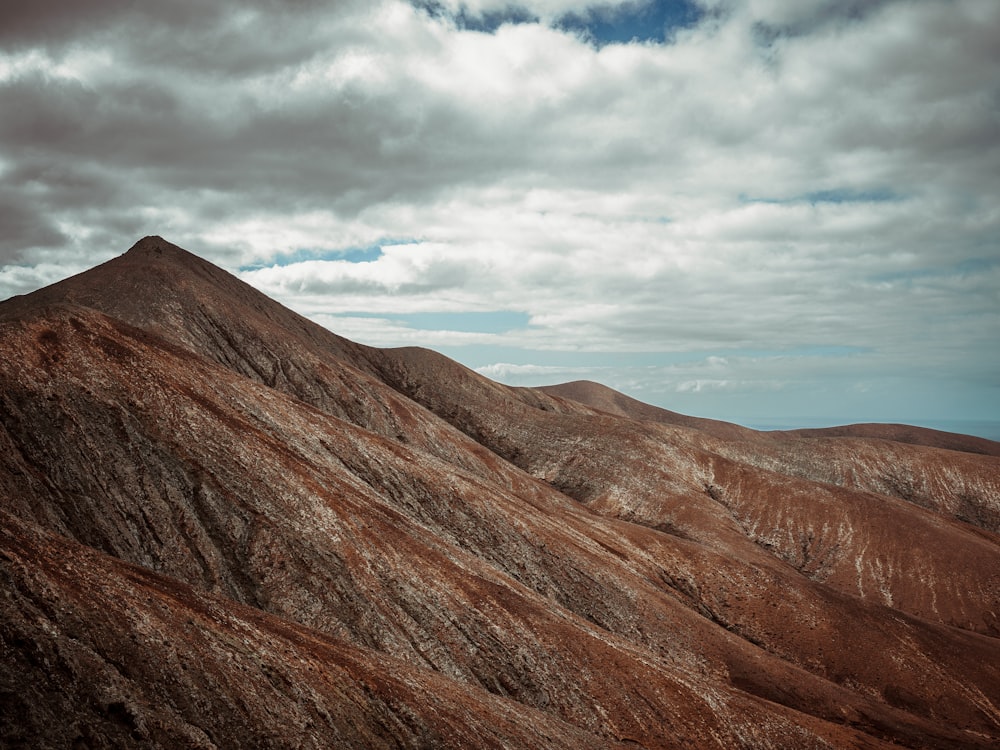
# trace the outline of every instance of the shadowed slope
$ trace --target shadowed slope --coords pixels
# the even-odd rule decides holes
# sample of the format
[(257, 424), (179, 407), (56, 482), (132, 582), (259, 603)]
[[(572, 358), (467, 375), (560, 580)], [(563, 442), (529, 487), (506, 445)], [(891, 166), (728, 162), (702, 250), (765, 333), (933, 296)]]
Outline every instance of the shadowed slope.
[(3, 594), (0, 623), (7, 647), (0, 668), (0, 743), (4, 746), (59, 747), (118, 746), (213, 748), (218, 747), (530, 747), (601, 748), (614, 746), (551, 716), (495, 696), (381, 653), (349, 644), (128, 564), (22, 522), (0, 510), (0, 577)]

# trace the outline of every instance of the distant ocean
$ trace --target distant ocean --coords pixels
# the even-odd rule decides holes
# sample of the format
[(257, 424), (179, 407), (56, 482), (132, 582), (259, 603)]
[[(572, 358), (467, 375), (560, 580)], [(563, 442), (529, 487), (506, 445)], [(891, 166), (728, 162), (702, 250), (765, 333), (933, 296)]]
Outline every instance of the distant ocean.
[[(906, 424), (948, 432), (980, 437), (1000, 442), (1000, 421), (968, 420), (893, 420), (892, 423)], [(881, 420), (860, 420), (841, 421), (830, 419), (804, 417), (772, 420), (764, 419), (742, 422), (746, 426), (756, 430), (791, 430), (829, 427), (868, 421), (877, 422)]]

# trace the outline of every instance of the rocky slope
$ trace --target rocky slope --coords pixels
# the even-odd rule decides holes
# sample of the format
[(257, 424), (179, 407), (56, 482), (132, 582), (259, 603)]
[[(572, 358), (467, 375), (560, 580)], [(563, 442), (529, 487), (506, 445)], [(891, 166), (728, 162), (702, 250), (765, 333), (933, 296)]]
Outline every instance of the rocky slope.
[(1000, 463), (995, 444), (920, 433), (768, 434), (655, 409), (588, 383), (533, 390), (504, 388), (428, 350), (364, 348), (319, 328), (200, 259), (158, 238), (146, 238), (120, 258), (38, 292), (0, 303), (0, 618), (0, 743), (6, 746), (395, 747), (991, 747), (1000, 741)]

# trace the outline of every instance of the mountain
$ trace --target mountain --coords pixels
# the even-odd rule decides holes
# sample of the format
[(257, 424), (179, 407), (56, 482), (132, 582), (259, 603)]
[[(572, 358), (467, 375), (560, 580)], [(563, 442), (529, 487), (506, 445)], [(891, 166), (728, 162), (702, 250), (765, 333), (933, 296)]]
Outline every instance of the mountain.
[(116, 259), (45, 289), (0, 303), (0, 745), (7, 747), (619, 747), (770, 748), (995, 747), (1000, 741), (1000, 445), (914, 429), (770, 434), (659, 410), (590, 383), (524, 390), (499, 385), (428, 349), (370, 349), (311, 324), (220, 269), (157, 237), (147, 237)]

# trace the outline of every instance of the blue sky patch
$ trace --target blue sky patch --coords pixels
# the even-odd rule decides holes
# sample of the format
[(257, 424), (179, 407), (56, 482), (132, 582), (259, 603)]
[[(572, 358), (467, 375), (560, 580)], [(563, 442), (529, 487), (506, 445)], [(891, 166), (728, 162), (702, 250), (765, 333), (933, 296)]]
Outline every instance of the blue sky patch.
[[(634, 41), (659, 43), (669, 41), (676, 30), (694, 26), (704, 14), (696, 3), (686, 0), (636, 0), (615, 6), (599, 3), (584, 6), (582, 10), (563, 15), (554, 24), (556, 28), (582, 35), (600, 46)], [(474, 13), (464, 7), (452, 15), (441, 3), (434, 0), (412, 0), (414, 5), (436, 18), (448, 16), (460, 29), (492, 33), (505, 24), (538, 23), (538, 16), (515, 2), (500, 10)]]
[(504, 24), (514, 24), (535, 23), (539, 21), (538, 16), (515, 4), (510, 5), (499, 11), (486, 11), (482, 13), (474, 13), (463, 7), (456, 13), (452, 14), (443, 4), (434, 0), (411, 0), (414, 7), (424, 11), (433, 18), (449, 17), (459, 29), (490, 33), (494, 32)]
[(509, 331), (528, 327), (531, 318), (527, 313), (512, 311), (491, 311), (487, 312), (433, 312), (398, 314), (368, 313), (344, 313), (342, 317), (373, 318), (389, 320), (416, 330), (439, 331), (452, 331), (478, 333), (504, 333)]
[(649, 3), (640, 0), (613, 7), (594, 5), (581, 12), (566, 14), (555, 23), (558, 28), (583, 34), (600, 46), (617, 43), (627, 43), (632, 41), (660, 43), (670, 41), (676, 31), (694, 26), (702, 16), (702, 12), (695, 3), (684, 0), (653, 0)]
[(888, 189), (879, 189), (867, 191), (860, 191), (848, 189), (835, 189), (809, 193), (804, 196), (804, 200), (811, 203), (867, 203), (890, 202), (899, 200), (899, 195)]
[(902, 196), (887, 188), (880, 188), (869, 190), (857, 190), (849, 188), (837, 188), (828, 190), (820, 190), (789, 198), (772, 198), (740, 194), (739, 199), (742, 203), (767, 203), (785, 205), (804, 203), (816, 204), (821, 203), (879, 203), (894, 202), (902, 200)]
[(492, 33), (505, 24), (521, 24), (538, 22), (538, 17), (519, 7), (511, 7), (500, 11), (488, 11), (478, 15), (469, 13), (463, 8), (455, 18), (456, 25), (463, 29), (488, 33)]
[(1000, 258), (969, 258), (947, 266), (929, 266), (894, 272), (881, 273), (870, 276), (868, 280), (879, 283), (902, 283), (908, 285), (915, 281), (926, 279), (975, 276), (989, 272), (1000, 267)]
[(239, 271), (249, 271), (272, 267), (276, 265), (280, 267), (292, 265), (302, 262), (315, 260), (334, 261), (340, 260), (353, 263), (372, 262), (381, 257), (383, 245), (416, 244), (416, 240), (386, 239), (367, 247), (329, 248), (300, 248), (290, 252), (277, 253), (268, 260), (241, 267)]

